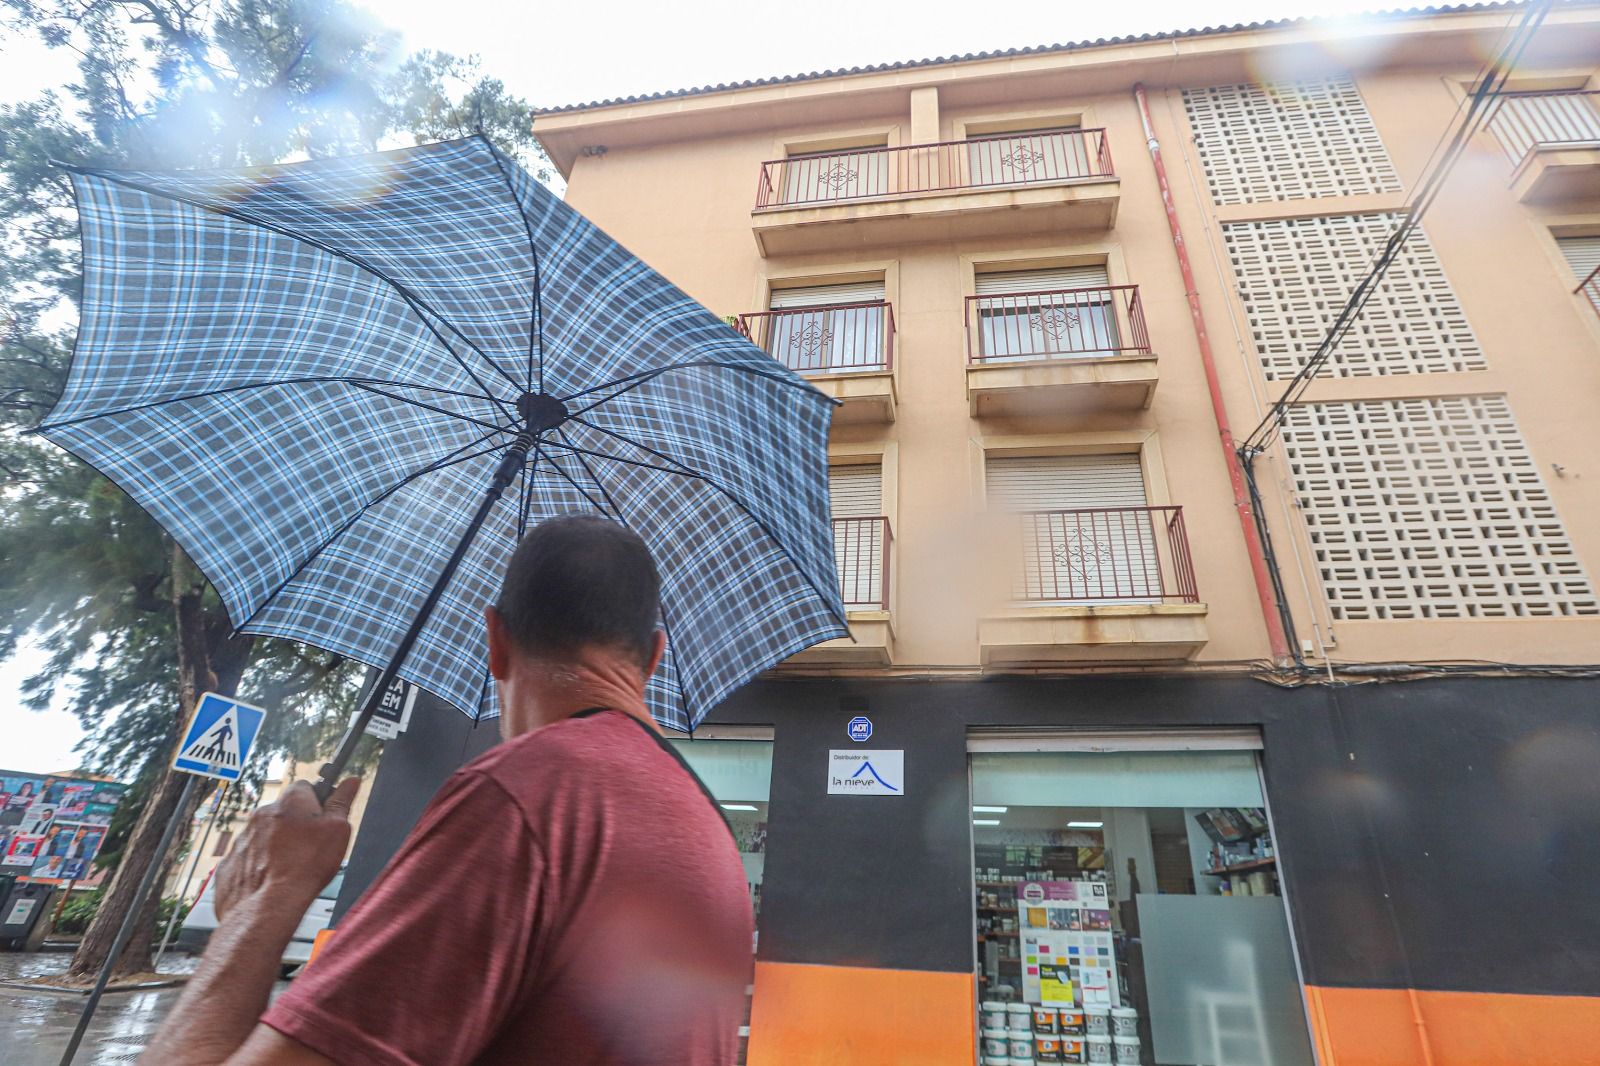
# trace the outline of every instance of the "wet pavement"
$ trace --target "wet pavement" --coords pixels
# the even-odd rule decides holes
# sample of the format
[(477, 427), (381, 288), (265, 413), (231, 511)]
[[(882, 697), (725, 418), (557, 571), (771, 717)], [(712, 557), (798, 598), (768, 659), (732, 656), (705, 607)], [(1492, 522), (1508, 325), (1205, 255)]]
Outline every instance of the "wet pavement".
[[(56, 1066), (70, 1038), (86, 998), (80, 995), (0, 987), (0, 1057), (6, 1066)], [(182, 986), (135, 992), (109, 992), (103, 997), (74, 1063), (99, 1066), (135, 1063), (148, 1040), (177, 1002)], [(0, 982), (64, 972), (71, 960), (70, 952), (30, 954), (0, 953)], [(161, 961), (160, 973), (184, 974), (192, 971), (199, 960), (188, 955), (171, 953)], [(280, 980), (274, 994), (289, 984)]]

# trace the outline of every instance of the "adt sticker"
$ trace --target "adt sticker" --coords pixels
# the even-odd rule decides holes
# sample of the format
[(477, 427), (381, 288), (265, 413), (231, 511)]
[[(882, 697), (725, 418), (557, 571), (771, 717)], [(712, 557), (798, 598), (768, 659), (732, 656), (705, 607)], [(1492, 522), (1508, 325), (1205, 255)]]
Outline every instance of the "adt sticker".
[(849, 721), (847, 728), (848, 734), (851, 740), (859, 743), (863, 743), (869, 740), (873, 733), (873, 726), (870, 720), (863, 716), (856, 716)]
[(174, 769), (226, 781), (238, 781), (264, 718), (265, 710), (213, 693), (206, 693), (200, 699), (173, 762)]

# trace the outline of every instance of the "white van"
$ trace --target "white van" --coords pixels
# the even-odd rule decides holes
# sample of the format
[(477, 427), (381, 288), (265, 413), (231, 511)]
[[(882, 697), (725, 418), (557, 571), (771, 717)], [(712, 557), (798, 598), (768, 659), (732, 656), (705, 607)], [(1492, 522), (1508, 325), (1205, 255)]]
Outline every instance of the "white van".
[[(312, 947), (317, 934), (329, 926), (334, 905), (342, 886), (346, 868), (342, 864), (337, 874), (321, 891), (302, 917), (282, 955), (282, 970), (285, 977), (309, 960)], [(176, 940), (177, 946), (194, 954), (201, 954), (217, 926), (214, 898), (215, 879), (211, 878), (181, 925)]]

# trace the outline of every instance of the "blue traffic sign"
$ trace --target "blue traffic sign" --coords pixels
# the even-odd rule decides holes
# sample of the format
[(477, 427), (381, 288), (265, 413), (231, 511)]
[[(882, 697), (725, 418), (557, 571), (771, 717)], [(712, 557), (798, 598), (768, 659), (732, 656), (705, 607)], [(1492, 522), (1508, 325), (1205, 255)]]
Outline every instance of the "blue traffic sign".
[(173, 768), (190, 773), (226, 781), (238, 781), (259, 732), (266, 711), (211, 692), (201, 697), (173, 761)]
[(851, 740), (859, 743), (863, 743), (869, 740), (873, 734), (873, 725), (869, 719), (863, 716), (856, 716), (849, 721), (847, 728), (848, 734)]

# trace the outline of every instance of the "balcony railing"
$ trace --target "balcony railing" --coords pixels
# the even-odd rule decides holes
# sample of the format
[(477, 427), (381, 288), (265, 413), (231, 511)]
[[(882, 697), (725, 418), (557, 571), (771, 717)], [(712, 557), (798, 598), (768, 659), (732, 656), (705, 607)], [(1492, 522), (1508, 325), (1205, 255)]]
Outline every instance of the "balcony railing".
[(989, 136), (962, 140), (895, 147), (857, 148), (792, 156), (761, 163), (755, 207), (759, 209), (891, 198), (922, 193), (1050, 183), (1114, 176), (1109, 145), (1103, 128)]
[(976, 363), (1010, 360), (1151, 353), (1138, 287), (1134, 285), (1113, 286), (967, 297), (966, 306), (969, 360)]
[(748, 313), (738, 317), (735, 329), (792, 370), (803, 373), (824, 373), (890, 370), (892, 363), (894, 321), (891, 305), (882, 301)]
[(1023, 564), (1014, 597), (1023, 601), (1117, 603), (1198, 602), (1198, 593), (1181, 508), (1148, 506), (1023, 512), (1020, 516)]
[(1585, 295), (1596, 313), (1600, 315), (1600, 267), (1597, 267), (1574, 291), (1578, 294)]
[(1537, 147), (1600, 147), (1600, 90), (1554, 90), (1549, 91), (1505, 93), (1500, 96), (1491, 121), (1491, 129), (1514, 165), (1519, 165), (1531, 150)]
[(847, 608), (888, 610), (889, 596), (889, 552), (892, 537), (887, 516), (836, 518), (832, 519), (836, 567), (841, 587), (842, 601)]

